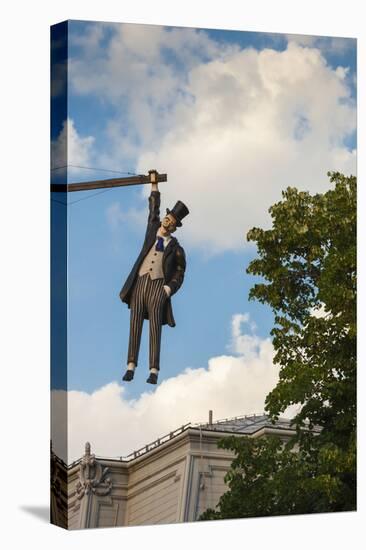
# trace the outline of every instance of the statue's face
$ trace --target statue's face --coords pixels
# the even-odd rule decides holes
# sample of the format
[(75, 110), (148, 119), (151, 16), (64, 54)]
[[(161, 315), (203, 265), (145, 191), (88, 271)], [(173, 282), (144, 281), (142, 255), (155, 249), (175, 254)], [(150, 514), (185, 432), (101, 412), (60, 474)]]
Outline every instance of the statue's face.
[(162, 219), (161, 224), (164, 229), (170, 233), (173, 233), (176, 229), (176, 221), (173, 215), (169, 214), (168, 214)]

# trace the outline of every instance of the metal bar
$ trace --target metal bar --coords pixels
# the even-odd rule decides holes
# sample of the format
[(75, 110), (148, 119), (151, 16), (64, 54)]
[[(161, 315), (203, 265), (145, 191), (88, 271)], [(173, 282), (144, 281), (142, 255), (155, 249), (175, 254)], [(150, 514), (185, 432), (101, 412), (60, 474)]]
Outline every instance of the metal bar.
[[(69, 192), (91, 190), (127, 186), (151, 183), (150, 175), (140, 175), (138, 176), (131, 176), (123, 178), (115, 178), (103, 180), (98, 180), (78, 183), (62, 184), (51, 184), (51, 192)], [(167, 174), (157, 174), (157, 182), (167, 182)]]

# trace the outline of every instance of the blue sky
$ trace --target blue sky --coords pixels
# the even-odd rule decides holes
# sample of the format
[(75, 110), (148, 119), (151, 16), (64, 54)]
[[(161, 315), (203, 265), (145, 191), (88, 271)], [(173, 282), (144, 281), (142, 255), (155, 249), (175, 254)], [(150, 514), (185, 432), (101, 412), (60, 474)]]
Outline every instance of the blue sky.
[[(183, 286), (172, 299), (176, 328), (163, 327), (160, 380), (161, 388), (148, 386), (148, 322), (144, 327), (139, 364), (132, 384), (121, 383), (128, 347), (129, 309), (119, 301), (118, 293), (141, 248), (147, 216), (148, 185), (115, 189), (92, 197), (93, 192), (70, 193), (68, 212), (68, 384), (55, 375), (53, 389), (69, 391), (76, 404), (88, 394), (90, 411), (95, 404), (91, 396), (103, 396), (104, 408), (118, 398), (125, 408), (114, 413), (124, 422), (139, 410), (144, 419), (156, 399), (156, 424), (141, 435), (145, 440), (170, 428), (158, 413), (169, 416), (172, 404), (175, 408), (192, 381), (192, 401), (180, 405), (180, 415), (172, 416), (172, 423), (199, 420), (208, 406), (223, 415), (245, 414), (248, 402), (262, 410), (265, 396), (256, 389), (273, 384), (268, 340), (273, 321), (272, 312), (265, 306), (248, 300), (248, 293), (256, 278), (244, 272), (256, 249), (246, 243), (245, 234), (253, 226), (269, 226), (268, 208), (288, 185), (318, 193), (328, 188), (327, 171), (334, 169), (355, 174), (356, 123), (355, 112), (356, 78), (356, 40), (350, 39), (132, 25), (70, 21), (69, 26), (68, 121), (55, 119), (52, 135), (55, 166), (65, 132), (68, 136), (69, 164), (144, 174), (151, 168), (168, 173), (168, 182), (160, 184), (163, 211), (182, 199), (192, 211), (175, 235), (187, 252), (187, 271)], [(105, 171), (69, 168), (67, 176), (70, 182), (118, 176)], [(99, 442), (99, 453), (114, 452), (103, 435), (92, 432), (89, 436)], [(233, 373), (244, 393), (235, 394), (232, 384)], [(137, 445), (140, 440), (131, 438), (125, 445)], [(200, 387), (196, 382), (197, 375), (205, 377)], [(53, 203), (55, 211), (66, 207)]]

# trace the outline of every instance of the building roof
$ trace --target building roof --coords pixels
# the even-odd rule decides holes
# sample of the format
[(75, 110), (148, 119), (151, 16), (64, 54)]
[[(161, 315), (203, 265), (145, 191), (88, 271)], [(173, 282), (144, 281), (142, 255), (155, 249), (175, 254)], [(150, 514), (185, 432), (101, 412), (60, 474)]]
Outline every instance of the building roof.
[[(255, 414), (239, 416), (218, 420), (214, 422), (198, 423), (188, 423), (132, 452), (128, 456), (112, 457), (104, 457), (96, 455), (96, 458), (103, 459), (116, 460), (126, 462), (133, 460), (159, 447), (165, 443), (174, 439), (180, 434), (189, 429), (202, 430), (216, 432), (222, 432), (236, 434), (252, 434), (265, 427), (279, 429), (292, 429), (290, 420), (282, 418), (279, 419), (273, 424), (268, 415), (262, 413), (260, 414)], [(68, 466), (70, 468), (77, 464), (82, 459), (78, 459)]]
[(240, 416), (204, 423), (188, 423), (165, 435), (139, 449), (134, 451), (125, 457), (120, 457), (120, 460), (127, 461), (132, 460), (148, 452), (173, 439), (187, 429), (193, 429), (217, 432), (221, 432), (241, 434), (252, 434), (264, 427), (291, 429), (290, 420), (284, 419), (279, 419), (273, 424), (268, 415), (264, 414), (253, 414), (249, 415)]
[(266, 427), (274, 427), (278, 428), (291, 429), (291, 421), (288, 419), (280, 418), (273, 424), (268, 415), (264, 414), (253, 414), (249, 415), (239, 416), (216, 421), (216, 422), (192, 425), (194, 427), (203, 428), (207, 430), (234, 433), (252, 434), (261, 428)]

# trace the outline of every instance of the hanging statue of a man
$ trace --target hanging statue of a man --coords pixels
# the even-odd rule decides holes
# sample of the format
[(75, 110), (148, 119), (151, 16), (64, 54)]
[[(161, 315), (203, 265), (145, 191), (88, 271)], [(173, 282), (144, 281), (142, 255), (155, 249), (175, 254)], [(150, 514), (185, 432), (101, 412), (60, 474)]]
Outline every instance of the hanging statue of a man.
[(127, 369), (123, 377), (123, 381), (132, 381), (138, 360), (142, 329), (144, 319), (149, 319), (149, 362), (150, 374), (146, 382), (156, 385), (160, 368), (160, 348), (162, 325), (167, 324), (171, 327), (175, 326), (171, 302), (171, 296), (177, 292), (183, 283), (186, 266), (185, 254), (177, 239), (172, 236), (177, 227), (181, 227), (183, 218), (190, 213), (184, 202), (178, 201), (172, 210), (167, 209), (164, 217), (160, 221), (160, 194), (157, 182), (152, 184), (151, 193), (149, 199), (149, 217), (143, 247), (120, 293), (121, 301), (127, 303), (130, 310), (130, 330), (127, 363)]

